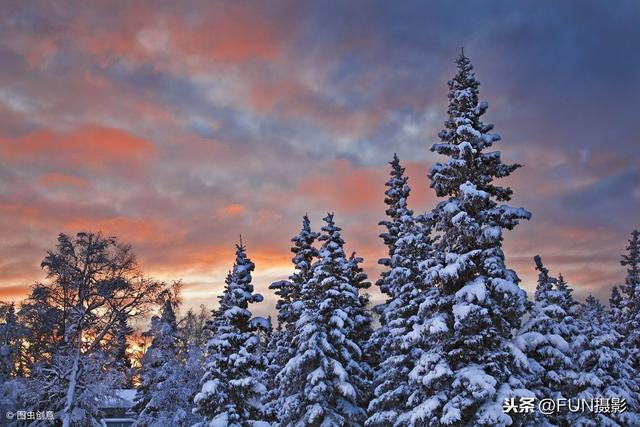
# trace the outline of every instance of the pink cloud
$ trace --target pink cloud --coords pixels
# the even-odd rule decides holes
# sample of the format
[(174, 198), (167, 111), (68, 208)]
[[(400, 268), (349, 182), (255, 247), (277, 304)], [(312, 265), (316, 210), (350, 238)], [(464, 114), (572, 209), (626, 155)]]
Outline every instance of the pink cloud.
[(86, 179), (79, 177), (70, 175), (66, 175), (58, 173), (49, 173), (39, 177), (37, 181), (39, 185), (46, 187), (87, 187), (90, 185)]
[(239, 216), (243, 215), (246, 211), (246, 207), (241, 204), (235, 203), (233, 203), (228, 205), (221, 209), (222, 212), (227, 215), (232, 216)]
[(94, 126), (86, 126), (65, 132), (56, 132), (48, 130), (39, 130), (21, 137), (0, 139), (0, 152), (5, 159), (14, 164), (27, 164), (41, 162), (48, 164), (55, 164), (62, 168), (74, 168), (98, 170), (104, 171), (115, 165), (139, 163), (147, 160), (154, 155), (155, 147), (149, 142), (121, 130), (111, 128)]

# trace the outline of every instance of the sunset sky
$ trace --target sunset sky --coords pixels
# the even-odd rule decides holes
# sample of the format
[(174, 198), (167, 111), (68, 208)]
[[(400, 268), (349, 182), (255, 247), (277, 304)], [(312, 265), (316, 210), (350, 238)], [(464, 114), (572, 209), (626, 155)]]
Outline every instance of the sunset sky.
[(132, 244), (146, 273), (163, 280), (184, 279), (186, 305), (214, 305), (233, 258), (234, 244), (240, 233), (256, 266), (254, 281), (267, 300), (256, 312), (271, 312), (274, 297), (265, 287), (290, 273), (290, 238), (297, 232), (306, 211), (317, 229), (326, 211), (334, 211), (350, 251), (363, 255), (372, 282), (380, 273), (375, 261), (385, 252), (377, 222), (384, 218), (383, 192), (391, 156), (396, 151), (407, 168), (412, 194), (410, 206), (418, 213), (431, 209), (437, 201), (427, 181), (428, 168), (439, 158), (428, 150), (446, 118), (446, 81), (455, 73), (455, 59), (462, 46), (473, 62), (489, 109), (486, 118), (503, 138), (499, 146), (506, 161), (525, 164), (509, 181), (515, 192), (513, 205), (529, 208), (534, 218), (506, 235), (507, 264), (518, 272), (528, 292), (536, 286), (532, 257), (539, 253), (554, 275), (561, 271), (582, 299), (589, 292), (607, 299), (611, 286), (625, 278), (619, 261), (631, 229), (640, 227), (640, 56), (640, 1), (424, 1), (307, 1), (97, 2), (3, 1), (0, 7), (0, 300), (20, 300), (33, 282), (44, 278), (39, 263), (60, 232), (101, 231)]

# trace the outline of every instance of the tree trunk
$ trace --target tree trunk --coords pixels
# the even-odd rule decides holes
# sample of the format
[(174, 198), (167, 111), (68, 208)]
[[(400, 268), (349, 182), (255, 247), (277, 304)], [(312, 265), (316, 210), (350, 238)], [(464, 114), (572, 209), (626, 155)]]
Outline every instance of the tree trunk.
[(77, 340), (76, 354), (75, 355), (72, 369), (70, 375), (66, 398), (65, 405), (63, 412), (63, 427), (69, 427), (71, 423), (71, 417), (75, 399), (75, 392), (77, 381), (77, 376), (79, 368), (79, 361), (81, 353), (81, 334), (79, 334)]

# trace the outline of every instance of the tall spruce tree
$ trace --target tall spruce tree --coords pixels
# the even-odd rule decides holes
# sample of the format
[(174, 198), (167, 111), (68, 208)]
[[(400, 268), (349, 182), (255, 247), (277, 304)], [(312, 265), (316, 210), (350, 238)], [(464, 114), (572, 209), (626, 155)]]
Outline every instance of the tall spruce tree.
[(371, 315), (368, 309), (369, 301), (369, 294), (365, 292), (371, 285), (366, 274), (361, 265), (365, 261), (354, 252), (352, 253), (345, 263), (345, 275), (351, 285), (358, 290), (359, 299), (359, 303), (348, 307), (351, 311), (350, 315), (354, 320), (354, 326), (351, 338), (355, 342), (361, 347), (366, 346), (372, 332), (372, 320)]
[(371, 398), (373, 370), (371, 354), (375, 351), (369, 347), (369, 343), (372, 333), (372, 317), (369, 308), (369, 294), (365, 292), (371, 285), (361, 265), (364, 260), (353, 252), (345, 263), (345, 270), (344, 274), (348, 281), (358, 292), (359, 301), (353, 303), (349, 305), (345, 306), (345, 311), (350, 318), (353, 319), (353, 327), (348, 337), (351, 341), (355, 343), (360, 350), (356, 363), (359, 363), (364, 374), (355, 376), (354, 381), (358, 390), (360, 390), (358, 406), (362, 408), (366, 408)]
[(420, 348), (413, 344), (411, 335), (419, 334), (418, 321), (418, 312), (420, 304), (425, 299), (424, 278), (424, 268), (431, 254), (431, 244), (428, 228), (413, 217), (413, 212), (407, 208), (407, 199), (410, 189), (398, 158), (395, 154), (392, 163), (391, 179), (388, 181), (385, 201), (389, 206), (386, 212), (390, 219), (379, 223), (387, 227), (387, 232), (380, 235), (386, 243), (390, 245), (389, 257), (379, 262), (387, 267), (377, 284), (388, 297), (380, 312), (381, 325), (374, 333), (370, 341), (370, 347), (376, 350), (379, 363), (374, 375), (374, 396), (369, 405), (369, 417), (365, 423), (369, 426), (381, 426), (392, 425), (405, 410), (410, 391), (408, 385), (408, 373), (413, 369), (415, 361), (419, 358)]
[(433, 145), (431, 150), (450, 158), (447, 162), (434, 165), (428, 177), (437, 195), (445, 198), (432, 212), (435, 230), (440, 235), (435, 247), (436, 265), (428, 269), (427, 277), (439, 291), (438, 300), (429, 299), (424, 321), (434, 333), (434, 339), (424, 338), (427, 346), (411, 375), (414, 392), (409, 400), (410, 409), (399, 423), (415, 425), (507, 425), (514, 422), (513, 415), (504, 413), (502, 406), (505, 398), (530, 392), (523, 389), (515, 374), (518, 368), (513, 358), (511, 347), (512, 331), (518, 329), (527, 305), (526, 294), (518, 285), (520, 280), (514, 271), (507, 269), (502, 249), (503, 231), (513, 229), (521, 220), (530, 218), (531, 214), (524, 209), (498, 203), (510, 200), (512, 189), (494, 184), (494, 179), (508, 176), (521, 165), (502, 163), (499, 151), (485, 151), (501, 138), (490, 132), (494, 126), (482, 122), (481, 118), (487, 109), (487, 103), (478, 101), (479, 83), (474, 74), (471, 61), (462, 53), (457, 61), (458, 72), (449, 83), (449, 117), (439, 135), (441, 142)]
[(387, 206), (385, 212), (388, 218), (378, 223), (387, 229), (379, 235), (387, 247), (388, 256), (378, 259), (378, 264), (385, 266), (380, 278), (375, 283), (381, 293), (386, 296), (386, 302), (373, 307), (373, 311), (379, 315), (380, 327), (374, 331), (367, 346), (371, 365), (379, 369), (384, 357), (382, 350), (388, 336), (387, 319), (387, 306), (395, 297), (395, 291), (392, 287), (394, 282), (389, 276), (392, 269), (392, 258), (395, 251), (395, 243), (399, 235), (403, 220), (409, 218), (413, 221), (413, 212), (408, 207), (408, 199), (410, 192), (410, 188), (408, 184), (408, 178), (404, 175), (405, 169), (401, 165), (398, 155), (394, 154), (393, 158), (389, 164), (391, 165), (390, 178), (385, 184), (386, 188), (384, 202)]
[(294, 244), (290, 251), (295, 255), (292, 259), (295, 271), (289, 278), (289, 280), (276, 282), (271, 285), (269, 289), (274, 289), (279, 298), (276, 305), (278, 313), (278, 322), (289, 334), (299, 317), (302, 306), (301, 301), (301, 290), (303, 285), (310, 279), (312, 272), (311, 268), (314, 261), (318, 255), (318, 251), (314, 246), (315, 241), (319, 237), (319, 233), (311, 231), (310, 220), (306, 214), (303, 218), (302, 227), (298, 235), (294, 236), (291, 240)]
[(272, 423), (277, 420), (278, 400), (278, 385), (276, 377), (281, 368), (281, 364), (286, 363), (286, 358), (283, 363), (283, 355), (287, 353), (288, 348), (283, 348), (282, 336), (283, 330), (279, 324), (267, 337), (266, 341), (263, 345), (267, 363), (262, 382), (266, 390), (263, 396), (263, 411), (264, 419)]
[(242, 427), (263, 424), (263, 417), (261, 400), (266, 390), (260, 380), (266, 364), (265, 358), (261, 351), (259, 330), (261, 322), (256, 322), (248, 308), (249, 304), (262, 301), (264, 297), (254, 292), (251, 274), (255, 267), (247, 255), (241, 241), (236, 247), (236, 258), (232, 270), (227, 276), (223, 293), (219, 298), (219, 308), (213, 311), (213, 317), (207, 326), (213, 334), (207, 344), (207, 357), (201, 390), (194, 398), (198, 413), (204, 417), (206, 426), (225, 426)]
[(628, 246), (626, 247), (627, 253), (622, 255), (621, 265), (627, 267), (627, 276), (624, 284), (621, 288), (623, 293), (630, 299), (637, 296), (637, 289), (640, 283), (640, 230), (634, 230), (631, 234)]
[(293, 343), (296, 349), (295, 355), (289, 360), (277, 378), (280, 385), (280, 405), (277, 422), (283, 426), (355, 426), (363, 424), (366, 411), (359, 405), (363, 391), (359, 387), (362, 377), (366, 375), (361, 363), (362, 349), (351, 339), (357, 322), (353, 317), (354, 309), (361, 303), (358, 288), (350, 281), (347, 272), (344, 244), (339, 229), (334, 222), (332, 213), (324, 218), (326, 224), (321, 230), (325, 233), (319, 238), (323, 242), (319, 252), (319, 258), (312, 267), (313, 275), (302, 287), (303, 311), (296, 325)]
[(624, 284), (620, 285), (620, 289), (622, 296), (621, 303), (620, 301), (622, 319), (619, 323), (621, 332), (624, 336), (624, 346), (628, 352), (633, 367), (640, 373), (640, 230), (634, 230), (631, 234), (626, 254), (622, 255), (621, 265), (627, 267), (627, 273)]
[[(388, 163), (391, 165), (390, 179), (385, 183), (386, 188), (384, 201), (387, 206), (385, 212), (388, 218), (378, 223), (387, 229), (380, 236), (388, 249), (388, 257), (379, 259), (378, 263), (389, 268), (395, 251), (395, 243), (399, 236), (401, 228), (408, 217), (413, 219), (413, 211), (408, 208), (408, 200), (410, 193), (410, 188), (408, 184), (408, 177), (404, 176), (405, 168), (401, 166), (400, 160), (397, 154), (394, 154), (392, 161)], [(381, 279), (375, 284), (380, 287), (380, 291), (388, 296), (392, 294), (392, 290), (388, 286), (385, 279), (390, 269), (382, 273)], [(380, 321), (385, 321), (382, 317)]]
[(302, 288), (310, 279), (313, 273), (312, 268), (313, 263), (318, 256), (318, 251), (314, 246), (315, 241), (319, 237), (319, 233), (312, 231), (309, 218), (305, 215), (302, 222), (302, 227), (299, 233), (290, 240), (294, 243), (291, 252), (295, 255), (292, 259), (294, 267), (294, 273), (286, 280), (274, 282), (270, 286), (279, 297), (276, 306), (278, 313), (278, 328), (273, 332), (269, 342), (267, 378), (266, 383), (268, 390), (266, 398), (266, 410), (269, 418), (273, 420), (277, 419), (277, 411), (280, 406), (279, 401), (279, 391), (276, 376), (284, 366), (295, 354), (295, 349), (293, 345), (296, 323), (299, 319), (303, 308), (302, 293)]

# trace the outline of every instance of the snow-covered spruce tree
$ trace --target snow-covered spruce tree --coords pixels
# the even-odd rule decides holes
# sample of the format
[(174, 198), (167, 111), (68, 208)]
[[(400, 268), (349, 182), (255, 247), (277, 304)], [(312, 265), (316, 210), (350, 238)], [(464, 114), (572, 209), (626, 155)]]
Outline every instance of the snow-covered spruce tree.
[(405, 170), (400, 163), (400, 159), (397, 154), (393, 154), (393, 159), (389, 162), (391, 169), (389, 180), (385, 184), (386, 188), (384, 202), (387, 206), (386, 213), (387, 219), (381, 221), (377, 224), (383, 226), (387, 229), (379, 236), (387, 247), (388, 256), (378, 259), (378, 264), (386, 267), (380, 275), (380, 279), (376, 280), (376, 286), (388, 299), (383, 303), (373, 307), (373, 311), (379, 315), (380, 326), (374, 331), (367, 345), (367, 351), (371, 365), (379, 368), (386, 355), (382, 353), (384, 344), (389, 334), (385, 312), (388, 304), (394, 297), (391, 281), (388, 276), (392, 269), (391, 262), (395, 248), (395, 243), (398, 237), (403, 218), (413, 218), (413, 212), (408, 208), (407, 203), (411, 190), (407, 182), (408, 178), (404, 174)]
[(614, 286), (612, 289), (611, 294), (609, 301), (610, 305), (610, 317), (614, 327), (615, 327), (618, 332), (623, 333), (625, 329), (625, 321), (623, 311), (623, 298), (619, 291), (618, 287)]
[(207, 344), (207, 357), (201, 390), (195, 397), (194, 401), (197, 406), (197, 411), (205, 420), (204, 426), (227, 426), (240, 427), (261, 425), (263, 416), (261, 399), (266, 390), (260, 380), (266, 364), (265, 358), (261, 351), (259, 329), (265, 319), (253, 318), (248, 308), (249, 304), (262, 301), (262, 296), (254, 292), (251, 274), (255, 266), (247, 256), (244, 247), (241, 243), (236, 246), (236, 259), (232, 270), (227, 276), (223, 293), (219, 298), (219, 308), (213, 311), (213, 317), (207, 326), (213, 334)]
[(485, 151), (501, 138), (490, 132), (493, 126), (482, 122), (481, 118), (487, 109), (487, 104), (478, 100), (478, 85), (470, 60), (462, 53), (457, 61), (458, 72), (449, 83), (449, 117), (439, 135), (441, 142), (433, 145), (431, 150), (450, 158), (447, 162), (434, 165), (429, 176), (437, 195), (446, 199), (438, 204), (432, 212), (435, 230), (440, 235), (435, 247), (436, 265), (428, 269), (428, 279), (439, 289), (439, 300), (430, 299), (425, 315), (429, 317), (421, 320), (437, 335), (433, 340), (426, 339), (428, 345), (411, 375), (414, 392), (408, 401), (411, 408), (397, 424), (426, 425), (506, 425), (514, 422), (514, 414), (505, 414), (502, 408), (505, 398), (530, 392), (523, 389), (515, 374), (518, 368), (512, 353), (512, 331), (518, 330), (527, 305), (526, 294), (518, 285), (519, 279), (514, 271), (507, 269), (502, 249), (503, 231), (513, 229), (521, 220), (530, 218), (531, 214), (525, 210), (498, 203), (510, 200), (512, 189), (496, 185), (493, 180), (508, 176), (521, 165), (502, 163), (499, 151)]
[(620, 285), (620, 289), (622, 296), (621, 306), (622, 314), (622, 318), (619, 323), (621, 327), (621, 332), (624, 336), (624, 345), (631, 359), (632, 365), (637, 372), (640, 372), (640, 230), (634, 230), (631, 235), (627, 248), (627, 253), (622, 256), (621, 265), (627, 267), (627, 274), (624, 284)]
[(187, 426), (196, 423), (199, 417), (195, 417), (192, 413), (192, 402), (196, 391), (195, 387), (201, 376), (195, 360), (190, 359), (189, 354), (181, 354), (178, 345), (178, 328), (174, 308), (178, 302), (169, 298), (163, 298), (160, 316), (153, 316), (149, 335), (153, 337), (152, 343), (141, 360), (142, 366), (140, 375), (141, 379), (136, 396), (134, 410), (138, 415), (135, 425), (140, 426)]
[[(526, 362), (528, 366), (526, 378), (526, 384), (528, 389), (534, 392), (538, 399), (547, 398), (571, 398), (573, 390), (572, 385), (576, 378), (576, 373), (573, 368), (571, 344), (580, 332), (580, 326), (569, 310), (572, 305), (566, 302), (567, 295), (565, 290), (557, 288), (558, 279), (550, 276), (548, 269), (543, 265), (541, 257), (535, 255), (534, 259), (539, 275), (533, 305), (528, 317), (514, 341), (516, 345), (527, 357)], [(566, 424), (565, 414), (558, 413), (547, 416), (548, 421), (560, 425)]]
[(295, 353), (293, 342), (296, 322), (300, 317), (303, 305), (302, 298), (302, 288), (309, 280), (313, 274), (312, 267), (313, 263), (318, 256), (318, 250), (313, 246), (320, 233), (312, 232), (309, 217), (304, 215), (300, 232), (290, 240), (294, 243), (290, 251), (294, 254), (292, 261), (295, 270), (288, 280), (283, 280), (272, 283), (269, 288), (275, 290), (275, 294), (279, 296), (276, 306), (278, 313), (278, 328), (272, 333), (267, 352), (269, 365), (267, 369), (265, 384), (268, 388), (265, 409), (270, 419), (275, 420), (279, 402), (279, 390), (276, 376)]
[(276, 306), (278, 323), (280, 331), (276, 333), (278, 345), (282, 344), (278, 354), (278, 363), (284, 363), (289, 359), (293, 351), (291, 346), (295, 325), (300, 316), (302, 308), (301, 293), (302, 286), (309, 280), (312, 274), (312, 264), (318, 255), (318, 251), (313, 245), (319, 234), (311, 230), (309, 218), (306, 214), (303, 218), (302, 227), (299, 233), (290, 240), (294, 243), (291, 252), (295, 255), (292, 259), (294, 267), (294, 273), (286, 280), (274, 282), (269, 287), (279, 297)]
[(395, 294), (392, 282), (388, 277), (392, 269), (391, 263), (395, 248), (395, 243), (398, 237), (403, 222), (410, 218), (413, 222), (413, 211), (409, 209), (407, 204), (410, 191), (408, 184), (408, 178), (404, 175), (405, 169), (401, 166), (399, 156), (395, 153), (391, 162), (390, 179), (385, 184), (386, 188), (384, 201), (387, 206), (385, 212), (388, 218), (378, 223), (387, 229), (379, 235), (387, 247), (388, 256), (378, 260), (378, 264), (387, 267), (382, 272), (380, 277), (375, 284), (387, 299), (385, 303), (375, 306), (374, 310), (379, 316), (380, 326), (372, 335), (369, 346), (374, 350), (371, 355), (371, 361), (374, 366), (379, 366), (384, 356), (380, 353), (388, 334), (386, 314), (386, 307), (393, 299)]
[[(376, 283), (382, 293), (386, 295), (390, 298), (393, 298), (393, 291), (389, 288), (390, 284), (385, 280), (391, 269), (390, 266), (395, 250), (395, 243), (399, 236), (403, 225), (409, 217), (413, 220), (413, 211), (408, 208), (408, 198), (410, 194), (410, 188), (408, 184), (408, 177), (404, 176), (405, 168), (401, 166), (399, 156), (395, 153), (392, 160), (389, 164), (391, 165), (390, 179), (385, 183), (386, 188), (384, 201), (387, 206), (385, 213), (389, 218), (379, 222), (387, 230), (379, 235), (388, 249), (388, 257), (379, 259), (378, 263), (389, 268), (381, 274), (381, 278)], [(383, 325), (386, 320), (381, 315), (381, 322)]]
[(627, 253), (622, 256), (621, 265), (627, 267), (627, 276), (624, 285), (621, 286), (621, 290), (626, 297), (630, 299), (637, 296), (637, 288), (640, 283), (640, 230), (634, 230), (631, 234), (628, 246), (626, 247)]
[(178, 369), (178, 363), (176, 355), (176, 345), (177, 323), (172, 301), (168, 299), (163, 302), (160, 316), (154, 316), (151, 321), (151, 328), (148, 335), (152, 337), (152, 343), (145, 353), (141, 361), (140, 384), (136, 393), (134, 411), (139, 414), (137, 425), (152, 425), (153, 419), (166, 408), (166, 394), (176, 393), (176, 390), (170, 390), (172, 377)]
[(324, 218), (326, 224), (321, 230), (325, 233), (319, 238), (323, 243), (319, 252), (319, 258), (312, 267), (313, 275), (302, 287), (303, 312), (297, 323), (293, 343), (297, 351), (278, 375), (280, 402), (278, 417), (278, 426), (361, 426), (365, 418), (365, 409), (359, 405), (363, 391), (357, 388), (365, 374), (361, 364), (361, 349), (349, 338), (354, 331), (355, 321), (350, 315), (352, 308), (360, 304), (358, 289), (349, 280), (346, 274), (344, 244), (339, 228), (334, 224), (333, 213)]
[(561, 272), (559, 274), (556, 283), (556, 289), (560, 292), (561, 298), (559, 304), (565, 312), (571, 315), (574, 319), (578, 317), (578, 314), (580, 310), (580, 303), (575, 300), (572, 295), (573, 289), (569, 287)]
[(371, 399), (373, 370), (374, 368), (370, 362), (373, 349), (369, 347), (369, 343), (372, 333), (372, 317), (369, 308), (369, 294), (365, 292), (371, 285), (361, 265), (363, 258), (356, 255), (354, 251), (345, 263), (345, 275), (348, 281), (358, 292), (359, 301), (351, 304), (344, 307), (345, 312), (354, 322), (352, 330), (348, 336), (349, 339), (357, 345), (361, 352), (359, 356), (359, 363), (364, 374), (353, 377), (358, 390), (360, 390), (358, 405), (363, 408), (367, 407)]
[(263, 411), (264, 419), (270, 422), (275, 422), (277, 418), (278, 398), (278, 384), (276, 381), (276, 377), (281, 368), (280, 364), (287, 361), (280, 362), (281, 357), (285, 352), (281, 347), (282, 328), (278, 325), (267, 337), (267, 341), (263, 344), (267, 365), (264, 371), (262, 382), (266, 390), (263, 396)]
[(357, 256), (355, 252), (352, 253), (345, 263), (345, 270), (344, 274), (351, 285), (358, 290), (359, 299), (359, 303), (345, 307), (350, 310), (349, 316), (354, 320), (354, 326), (353, 331), (350, 337), (358, 346), (363, 347), (367, 345), (372, 332), (372, 319), (370, 311), (368, 310), (369, 300), (369, 294), (365, 292), (371, 285), (366, 274), (360, 264), (364, 261), (362, 257)]
[(374, 397), (369, 406), (369, 418), (366, 425), (375, 426), (392, 425), (407, 409), (406, 403), (413, 391), (409, 386), (409, 374), (414, 368), (422, 353), (422, 349), (428, 345), (421, 340), (429, 334), (423, 332), (423, 328), (430, 329), (432, 325), (420, 323), (420, 309), (422, 304), (433, 297), (434, 289), (425, 289), (424, 265), (428, 263), (431, 250), (431, 242), (427, 233), (411, 219), (407, 219), (395, 244), (396, 250), (392, 258), (390, 273), (387, 277), (394, 289), (394, 298), (388, 301), (384, 312), (387, 334), (382, 344), (380, 354), (381, 363), (376, 371)]
[(276, 293), (280, 298), (276, 307), (278, 311), (278, 322), (286, 327), (287, 331), (291, 333), (295, 324), (299, 318), (302, 310), (301, 293), (302, 288), (308, 281), (311, 277), (313, 273), (312, 268), (313, 263), (318, 256), (318, 251), (314, 246), (315, 241), (319, 238), (319, 233), (312, 231), (309, 218), (306, 214), (303, 218), (302, 227), (298, 235), (294, 236), (291, 240), (293, 244), (291, 251), (294, 255), (292, 262), (294, 266), (294, 272), (289, 278), (289, 287), (279, 287)]
[(630, 361), (624, 356), (624, 352), (621, 347), (623, 337), (613, 328), (602, 305), (597, 299), (590, 295), (580, 311), (580, 320), (582, 333), (575, 339), (572, 350), (575, 354), (575, 366), (577, 377), (574, 383), (574, 391), (572, 397), (578, 399), (625, 399), (627, 410), (622, 413), (612, 413), (593, 411), (576, 412), (567, 414), (569, 426), (597, 426), (640, 425), (640, 408), (638, 402), (638, 393), (637, 372), (633, 370)]
[[(405, 405), (411, 392), (408, 386), (408, 376), (420, 354), (420, 347), (415, 345), (416, 337), (420, 335), (418, 328), (418, 314), (419, 306), (426, 298), (424, 272), (426, 263), (431, 256), (432, 244), (427, 224), (417, 222), (406, 205), (406, 198), (410, 191), (397, 156), (394, 156), (390, 181), (385, 202), (390, 204), (387, 214), (391, 216), (390, 220), (380, 223), (388, 227), (389, 232), (380, 236), (387, 241), (389, 235), (393, 234), (393, 239), (388, 239), (391, 245), (389, 257), (380, 261), (386, 268), (377, 284), (388, 297), (380, 312), (381, 326), (374, 333), (370, 341), (372, 349), (377, 349), (379, 364), (374, 377), (374, 396), (369, 406), (369, 417), (365, 425), (372, 426), (391, 426), (406, 409)], [(400, 193), (403, 197), (391, 197)]]

